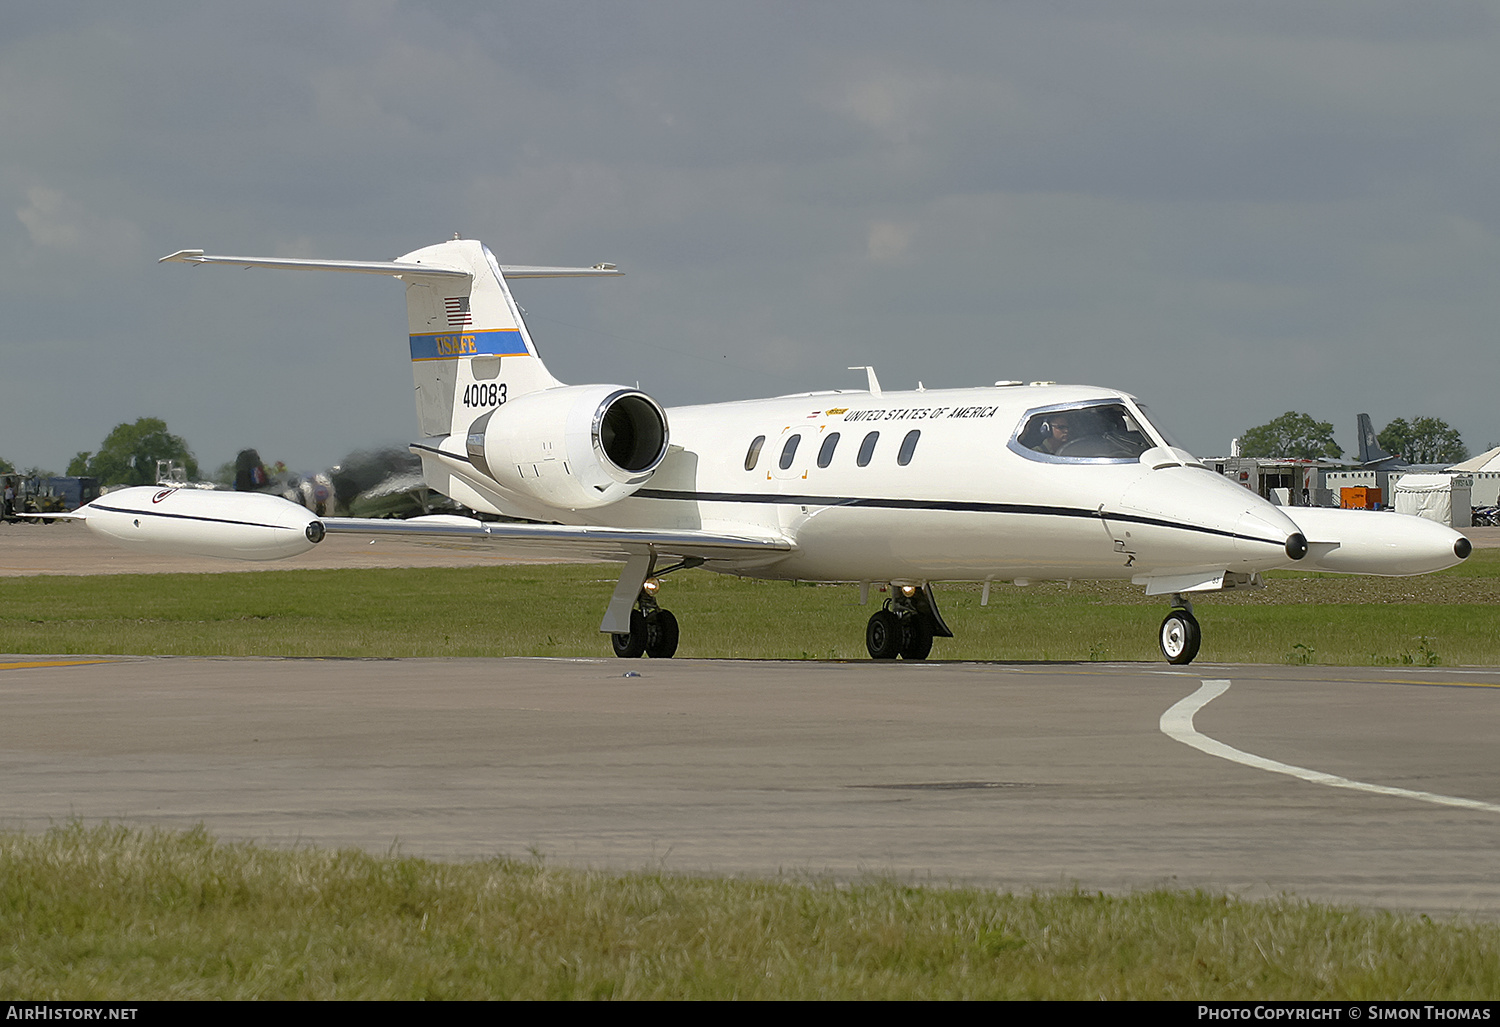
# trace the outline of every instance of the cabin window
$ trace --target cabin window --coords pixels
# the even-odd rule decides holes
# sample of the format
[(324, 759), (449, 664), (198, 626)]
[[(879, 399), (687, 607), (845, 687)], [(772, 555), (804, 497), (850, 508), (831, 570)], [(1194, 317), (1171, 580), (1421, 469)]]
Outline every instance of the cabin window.
[(763, 434), (755, 438), (750, 445), (745, 460), (744, 467), (746, 471), (754, 470), (766, 437)]
[(879, 435), (879, 431), (871, 431), (866, 435), (861, 444), (857, 457), (857, 466), (862, 467), (868, 466), (871, 461)]
[(796, 451), (801, 439), (801, 434), (797, 433), (789, 437), (784, 445), (779, 461), (779, 469), (786, 470), (790, 468), (794, 460)]
[(897, 462), (899, 466), (906, 466), (910, 463), (920, 435), (920, 430), (911, 430), (904, 438), (898, 453)]
[(840, 433), (835, 432), (827, 436), (820, 449), (817, 461), (818, 467), (825, 468), (829, 466), (832, 460), (836, 446), (840, 438)]
[(1143, 452), (1159, 444), (1147, 430), (1143, 418), (1122, 402), (1097, 402), (1030, 411), (1010, 444), (1011, 449), (1029, 458), (1052, 462), (1129, 462), (1137, 460)]

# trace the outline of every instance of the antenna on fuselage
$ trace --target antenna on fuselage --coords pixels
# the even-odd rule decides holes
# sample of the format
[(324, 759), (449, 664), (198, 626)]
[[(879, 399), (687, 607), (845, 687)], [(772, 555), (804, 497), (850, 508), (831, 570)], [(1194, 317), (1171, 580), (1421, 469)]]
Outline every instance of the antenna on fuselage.
[(849, 367), (848, 370), (862, 370), (866, 372), (868, 380), (868, 390), (874, 397), (881, 398), (883, 394), (877, 377), (874, 368), (870, 365)]

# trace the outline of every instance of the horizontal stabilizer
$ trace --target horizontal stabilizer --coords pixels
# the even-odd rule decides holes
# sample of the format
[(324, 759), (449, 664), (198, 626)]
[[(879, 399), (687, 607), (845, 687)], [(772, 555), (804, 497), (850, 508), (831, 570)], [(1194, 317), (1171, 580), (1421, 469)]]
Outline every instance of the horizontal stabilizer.
[[(359, 261), (288, 258), (264, 258), (216, 255), (207, 255), (201, 250), (185, 249), (161, 258), (158, 262), (175, 262), (193, 264), (225, 264), (233, 266), (291, 270), (321, 270), (415, 278), (470, 278), (472, 273), (462, 268), (433, 264), (423, 264), (394, 261)], [(617, 277), (624, 275), (612, 264), (601, 264), (591, 267), (568, 267), (500, 265), (501, 273), (508, 278)]]
[(471, 278), (470, 272), (461, 268), (386, 261), (359, 261), (282, 258), (262, 258), (215, 255), (207, 255), (201, 250), (181, 250), (162, 258), (158, 262), (177, 262), (193, 264), (226, 264), (235, 266), (293, 270), (320, 270), (400, 276), (404, 275), (445, 278)]
[(508, 279), (527, 278), (601, 277), (619, 277), (625, 275), (614, 264), (605, 263), (586, 268), (506, 265), (500, 265), (502, 274)]

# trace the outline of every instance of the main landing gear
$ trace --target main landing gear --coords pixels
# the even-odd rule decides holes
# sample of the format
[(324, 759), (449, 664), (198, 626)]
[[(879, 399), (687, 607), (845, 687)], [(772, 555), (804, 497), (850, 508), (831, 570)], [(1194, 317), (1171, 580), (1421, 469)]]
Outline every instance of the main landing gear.
[(654, 658), (670, 658), (675, 654), (679, 640), (679, 627), (675, 616), (668, 610), (656, 607), (653, 601), (650, 613), (637, 609), (631, 612), (629, 633), (612, 633), (611, 640), (615, 655), (624, 658), (637, 658), (644, 655)]
[(1172, 609), (1161, 624), (1159, 632), (1159, 643), (1161, 651), (1169, 663), (1175, 665), (1185, 665), (1191, 662), (1198, 654), (1201, 643), (1201, 629), (1192, 612), (1191, 603), (1178, 594), (1172, 596)]
[[(703, 560), (699, 558), (688, 558), (645, 579), (635, 578), (642, 583), (629, 614), (629, 631), (611, 633), (612, 648), (616, 656), (623, 658), (638, 658), (643, 655), (658, 659), (671, 658), (676, 652), (679, 642), (679, 628), (677, 619), (670, 611), (659, 606), (656, 597), (659, 586), (659, 578), (673, 571), (702, 565)], [(654, 570), (654, 556), (644, 567), (644, 573), (649, 574)], [(630, 593), (617, 590), (616, 595), (627, 601)]]
[(908, 660), (924, 660), (928, 658), (935, 637), (953, 637), (952, 632), (943, 621), (937, 607), (930, 585), (916, 586), (893, 586), (891, 598), (885, 600), (881, 609), (872, 615), (867, 625), (866, 636), (867, 648), (872, 658), (878, 660), (892, 660), (898, 657)]

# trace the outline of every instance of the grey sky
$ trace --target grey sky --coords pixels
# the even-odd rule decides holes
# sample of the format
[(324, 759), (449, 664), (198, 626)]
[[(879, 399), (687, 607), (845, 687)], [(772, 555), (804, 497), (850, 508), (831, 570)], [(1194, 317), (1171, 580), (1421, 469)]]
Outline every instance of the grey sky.
[(847, 365), (873, 363), (888, 389), (1047, 379), (1123, 387), (1142, 397), (1200, 455), (1226, 452), (1230, 436), (1292, 408), (1334, 422), (1340, 445), (1353, 447), (1353, 417), (1444, 416), (1476, 452), (1500, 437), (1490, 372), (1499, 317), (1500, 5), (1493, 3), (1274, 2), (928, 3), (548, 3), (55, 3), (0, 7), (0, 198), (9, 217), (0, 238), (0, 457), (59, 469), (122, 421), (160, 415), (212, 468), (246, 445), (300, 469), (328, 465), (353, 448), (408, 440), (415, 430), (400, 284), (377, 278), (156, 265), (156, 258), (186, 246), (222, 253), (386, 259), (462, 232), (510, 263), (619, 263), (628, 277), (605, 282), (519, 282), (515, 290), (552, 371), (566, 382), (637, 382), (668, 405), (859, 385)]

